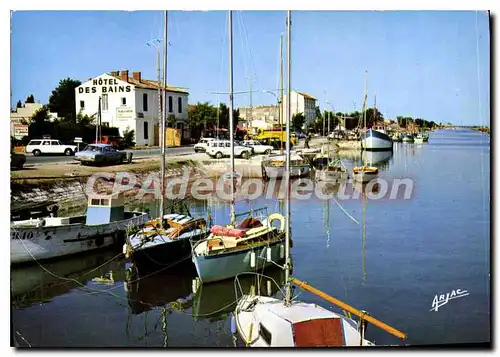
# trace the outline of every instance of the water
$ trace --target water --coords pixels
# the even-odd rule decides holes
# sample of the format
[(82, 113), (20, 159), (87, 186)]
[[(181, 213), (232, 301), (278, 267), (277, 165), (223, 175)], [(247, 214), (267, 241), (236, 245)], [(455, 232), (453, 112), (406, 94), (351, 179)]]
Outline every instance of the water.
[[(294, 276), (337, 298), (368, 312), (373, 316), (406, 333), (409, 338), (404, 342), (373, 326), (368, 327), (367, 338), (378, 344), (409, 344), (413, 345), (482, 342), (490, 340), (490, 136), (467, 130), (446, 131), (431, 132), (429, 143), (421, 144), (396, 143), (393, 155), (363, 157), (380, 167), (380, 177), (387, 179), (411, 178), (414, 184), (410, 200), (382, 198), (377, 200), (359, 198), (339, 201), (343, 208), (358, 221), (359, 225), (342, 212), (335, 202), (321, 200), (313, 195), (310, 200), (291, 202), (292, 221)], [(241, 346), (241, 342), (234, 340), (230, 330), (230, 314), (234, 306), (235, 293), (233, 280), (203, 287), (193, 295), (192, 281), (197, 274), (191, 265), (176, 266), (148, 277), (138, 276), (134, 269), (126, 271), (127, 261), (116, 257), (119, 251), (104, 251), (90, 255), (43, 265), (52, 275), (36, 265), (12, 271), (13, 306), (12, 313), (17, 342), (22, 345), (54, 347), (107, 346), (192, 347)], [(436, 311), (430, 311), (434, 297), (457, 289), (466, 290), (470, 295), (451, 300)], [(228, 222), (229, 206), (220, 204), (210, 207), (216, 223), (223, 224)], [(307, 292), (301, 292), (300, 299), (334, 309), (330, 304)], [(253, 203), (254, 209), (266, 205), (271, 212), (280, 208), (277, 201), (260, 199)], [(344, 161), (349, 166), (361, 163), (361, 156), (357, 153)], [(283, 275), (279, 269), (273, 269), (268, 273), (280, 282)], [(237, 211), (248, 210), (248, 202), (237, 202)], [(206, 205), (191, 206), (192, 211), (203, 214)], [(242, 280), (243, 289), (248, 290), (254, 279)], [(268, 285), (264, 282), (261, 287), (265, 292)], [(97, 277), (104, 277), (98, 281), (91, 281)]]

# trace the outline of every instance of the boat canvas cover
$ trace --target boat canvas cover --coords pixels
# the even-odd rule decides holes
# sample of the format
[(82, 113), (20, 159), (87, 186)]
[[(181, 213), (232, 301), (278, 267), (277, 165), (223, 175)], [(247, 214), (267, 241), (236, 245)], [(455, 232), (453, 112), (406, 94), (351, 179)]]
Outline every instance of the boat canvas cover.
[(344, 341), (344, 337), (341, 319), (339, 318), (323, 318), (317, 319), (293, 323), (293, 330), (295, 345), (297, 347), (320, 347), (343, 346), (345, 345)]

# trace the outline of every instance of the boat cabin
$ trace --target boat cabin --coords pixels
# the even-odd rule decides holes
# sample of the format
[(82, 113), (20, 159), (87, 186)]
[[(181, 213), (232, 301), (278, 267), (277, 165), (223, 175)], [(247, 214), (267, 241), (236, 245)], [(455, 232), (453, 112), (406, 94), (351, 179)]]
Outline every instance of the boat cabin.
[(124, 196), (122, 192), (106, 196), (101, 195), (89, 196), (88, 198), (88, 202), (86, 218), (86, 225), (97, 225), (104, 224), (125, 219), (124, 208)]

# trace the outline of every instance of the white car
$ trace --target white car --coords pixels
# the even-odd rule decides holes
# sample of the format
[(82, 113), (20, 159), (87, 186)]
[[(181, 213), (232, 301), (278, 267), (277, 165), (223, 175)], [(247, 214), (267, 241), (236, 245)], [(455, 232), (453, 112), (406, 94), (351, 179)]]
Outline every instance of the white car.
[[(206, 154), (217, 159), (219, 159), (225, 156), (230, 156), (230, 140), (214, 140), (210, 142), (206, 150)], [(248, 147), (235, 144), (234, 147), (234, 157), (240, 157), (246, 159), (250, 157), (252, 153), (252, 149)]]
[(62, 154), (68, 156), (72, 156), (77, 150), (77, 145), (68, 145), (62, 144), (59, 140), (49, 139), (34, 139), (29, 142), (25, 149), (25, 153), (31, 153), (35, 156), (38, 156), (42, 154)]
[(209, 143), (215, 140), (215, 138), (201, 138), (198, 143), (194, 145), (194, 150), (196, 153), (201, 152), (205, 152), (207, 148)]
[(264, 154), (268, 155), (272, 152), (273, 148), (273, 146), (263, 144), (256, 140), (245, 140), (243, 143), (244, 146), (247, 146), (252, 148), (254, 153), (257, 154)]

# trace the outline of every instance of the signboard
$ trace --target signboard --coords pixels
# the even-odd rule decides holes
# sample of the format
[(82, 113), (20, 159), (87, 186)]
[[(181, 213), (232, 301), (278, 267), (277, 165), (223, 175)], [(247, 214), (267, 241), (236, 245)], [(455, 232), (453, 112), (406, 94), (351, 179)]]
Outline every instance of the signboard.
[(13, 135), (15, 138), (20, 140), (21, 139), (25, 136), (28, 136), (28, 125), (18, 124), (13, 124)]
[(75, 143), (82, 143), (83, 141), (81, 137), (75, 137), (74, 140)]
[(96, 93), (102, 94), (111, 93), (128, 93), (132, 91), (132, 85), (128, 84), (124, 84), (127, 82), (119, 81), (114, 78), (101, 78), (97, 79), (92, 79), (92, 86), (88, 86), (86, 87), (82, 86), (78, 87), (79, 94), (87, 93), (85, 94)]
[(130, 108), (124, 107), (120, 107), (122, 108), (117, 108), (117, 112), (116, 116), (117, 120), (126, 120), (133, 119), (135, 118), (135, 114), (133, 110)]

